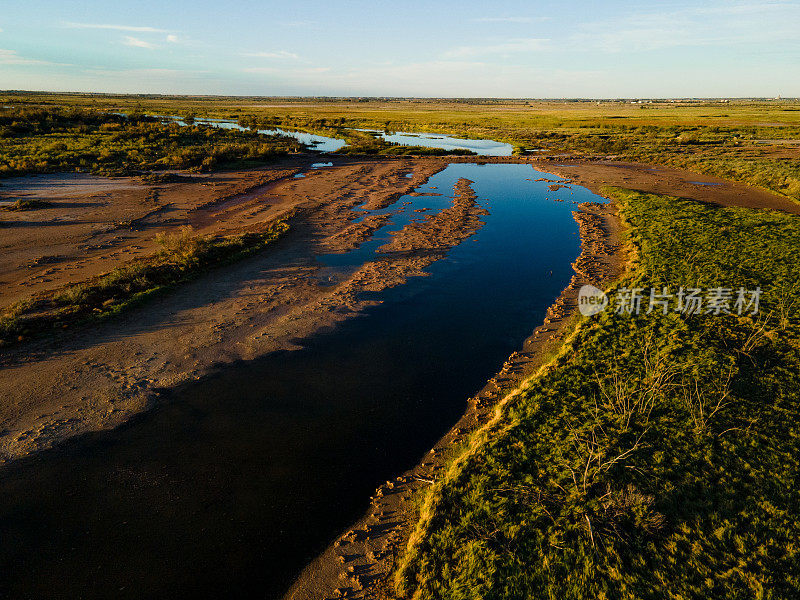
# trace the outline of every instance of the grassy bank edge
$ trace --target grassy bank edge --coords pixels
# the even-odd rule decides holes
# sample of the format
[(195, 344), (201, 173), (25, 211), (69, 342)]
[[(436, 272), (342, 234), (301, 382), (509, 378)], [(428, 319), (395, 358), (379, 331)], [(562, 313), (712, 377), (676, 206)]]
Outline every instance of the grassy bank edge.
[[(395, 561), (389, 584), (393, 592), (399, 597), (409, 597), (406, 582), (407, 572), (418, 555), (419, 544), (426, 537), (437, 511), (443, 489), (458, 477), (472, 455), (482, 447), (492, 436), (501, 435), (504, 429), (511, 424), (504, 424), (508, 407), (523, 393), (551, 370), (557, 369), (561, 360), (570, 354), (574, 342), (584, 326), (591, 325), (588, 319), (574, 310), (565, 320), (565, 336), (561, 344), (551, 349), (540, 367), (501, 398), (497, 403), (490, 419), (476, 430), (464, 441), (450, 449), (442, 476), (430, 486), (421, 490), (412, 501), (417, 514), (405, 551)], [(630, 234), (631, 227), (620, 210), (619, 216), (622, 227), (620, 255), (628, 257), (622, 273), (618, 278), (604, 282), (603, 288), (607, 293), (622, 284), (635, 274), (638, 263), (637, 247)], [(614, 201), (618, 187), (604, 186), (600, 191), (601, 195)]]
[[(720, 317), (718, 323), (698, 317), (688, 329), (680, 318), (626, 321), (624, 315), (617, 322), (631, 323), (618, 330), (614, 315), (601, 319), (607, 327), (578, 327), (569, 341), (598, 339), (609, 346), (604, 361), (624, 347), (608, 342), (620, 334), (624, 343), (628, 333), (644, 332), (643, 323), (657, 323), (649, 333), (657, 332), (661, 321), (667, 333), (685, 332), (687, 336), (677, 353), (669, 341), (666, 357), (689, 359), (690, 375), (702, 374), (709, 392), (718, 378), (726, 386), (720, 366), (729, 365), (728, 382), (734, 367), (742, 371), (742, 378), (734, 381), (736, 402), (726, 402), (724, 406), (731, 411), (713, 432), (701, 415), (699, 426), (691, 407), (663, 404), (667, 418), (660, 423), (645, 421), (645, 432), (667, 425), (663, 432), (688, 434), (684, 437), (670, 435), (667, 448), (672, 449), (676, 461), (662, 463), (660, 477), (668, 483), (687, 475), (686, 483), (655, 514), (673, 525), (664, 541), (667, 554), (660, 554), (660, 547), (638, 545), (623, 562), (609, 541), (610, 563), (593, 562), (602, 555), (593, 550), (592, 525), (575, 528), (572, 544), (552, 552), (566, 552), (563, 562), (553, 562), (554, 556), (545, 552), (543, 562), (527, 562), (508, 550), (517, 567), (526, 563), (532, 572), (548, 573), (552, 567), (560, 570), (541, 592), (551, 597), (621, 597), (620, 589), (627, 592), (624, 597), (694, 597), (691, 592), (703, 591), (698, 597), (796, 597), (786, 591), (800, 589), (797, 566), (796, 539), (796, 494), (786, 482), (796, 477), (798, 464), (790, 450), (799, 438), (791, 410), (797, 410), (798, 335), (796, 303), (783, 309), (785, 285), (796, 292), (796, 271), (792, 257), (800, 243), (797, 217), (773, 211), (711, 206), (685, 199), (618, 188), (604, 188), (603, 193), (620, 201), (622, 215), (631, 217), (626, 224), (626, 242), (639, 249), (634, 266), (612, 289), (632, 285), (693, 282), (700, 287), (724, 284), (732, 276), (746, 278), (741, 282), (765, 290), (764, 316), (757, 319), (747, 316)], [(525, 522), (505, 518), (504, 505), (480, 504), (487, 497), (482, 482), (498, 476), (505, 482), (527, 472), (529, 455), (520, 445), (530, 440), (533, 446), (548, 447), (558, 438), (555, 430), (592, 404), (590, 399), (561, 414), (560, 397), (554, 391), (569, 393), (569, 387), (555, 388), (552, 383), (576, 373), (575, 363), (563, 357), (570, 344), (565, 343), (559, 358), (504, 399), (505, 414), (496, 413), (492, 430), (488, 425), (451, 466), (423, 502), (423, 513), (406, 552), (393, 575), (394, 591), (402, 597), (442, 597), (443, 591), (464, 592), (479, 584), (484, 591), (509, 590), (503, 577), (496, 578), (499, 571), (474, 570), (476, 564), (487, 566), (467, 550), (462, 556), (459, 544), (466, 544), (481, 518), (480, 507), (489, 506), (487, 520), (501, 533), (525, 529)], [(543, 539), (546, 548), (550, 529), (544, 527), (540, 538), (520, 538), (520, 545), (531, 539), (529, 552)], [(525, 424), (535, 428), (536, 418), (544, 425), (545, 438), (536, 438), (536, 428), (529, 435)], [(714, 248), (704, 256), (682, 254), (686, 243), (696, 250)], [(511, 585), (525, 586), (538, 575), (520, 575)], [(517, 441), (504, 447), (513, 452), (494, 454), (506, 438)], [(531, 396), (531, 402), (511, 402), (521, 391)], [(705, 465), (705, 460), (713, 468), (698, 475), (693, 469)], [(502, 544), (498, 549), (487, 546), (487, 556), (507, 550)], [(755, 595), (727, 595), (734, 590), (746, 589)], [(592, 580), (592, 594), (586, 596), (583, 585)], [(740, 255), (724, 243), (730, 238), (730, 244), (743, 249)], [(518, 462), (511, 458), (517, 450), (525, 458)], [(762, 418), (763, 430), (749, 428)], [(726, 594), (707, 593), (708, 589), (728, 590)], [(464, 487), (467, 482), (476, 486), (474, 494)], [(540, 405), (536, 393), (551, 401)], [(629, 535), (636, 536), (638, 524), (634, 524)], [(581, 362), (582, 346), (573, 361)], [(659, 487), (645, 487), (657, 496)], [(544, 474), (542, 489), (551, 484)], [(716, 482), (717, 468), (725, 477)], [(681, 234), (681, 243), (674, 243), (675, 234)], [(537, 392), (537, 376), (544, 393)], [(741, 228), (738, 238), (731, 229)], [(646, 457), (639, 466), (651, 464)], [(685, 382), (679, 381), (673, 387), (680, 388)], [(684, 372), (678, 363), (675, 373)], [(720, 484), (724, 481), (732, 481), (729, 487)], [(526, 588), (514, 587), (519, 594)], [(468, 597), (455, 592), (453, 597)], [(590, 510), (578, 503), (580, 510)], [(621, 588), (603, 586), (618, 584)], [(540, 456), (553, 458), (546, 452)], [(671, 465), (679, 465), (673, 473)]]

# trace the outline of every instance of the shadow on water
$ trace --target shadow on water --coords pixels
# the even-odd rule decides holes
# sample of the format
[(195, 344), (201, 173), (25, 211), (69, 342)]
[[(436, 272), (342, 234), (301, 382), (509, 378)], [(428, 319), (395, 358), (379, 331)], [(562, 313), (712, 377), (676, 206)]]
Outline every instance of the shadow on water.
[[(478, 197), (490, 210), (484, 228), (427, 269), (430, 274), (378, 295), (384, 302), (329, 332), (312, 338), (303, 350), (275, 354), (231, 367), (175, 391), (156, 409), (115, 431), (88, 435), (14, 465), (0, 481), (0, 592), (10, 597), (54, 598), (279, 597), (303, 566), (366, 509), (368, 497), (378, 484), (412, 466), (463, 412), (466, 398), (474, 393), (543, 318), (545, 310), (568, 282), (579, 241), (570, 203), (544, 200), (559, 195), (566, 200), (602, 200), (578, 186), (551, 193), (529, 165), (455, 165), (448, 167), (417, 190), (449, 193), (460, 176), (473, 180)], [(401, 197), (410, 207), (450, 201), (444, 196)]]

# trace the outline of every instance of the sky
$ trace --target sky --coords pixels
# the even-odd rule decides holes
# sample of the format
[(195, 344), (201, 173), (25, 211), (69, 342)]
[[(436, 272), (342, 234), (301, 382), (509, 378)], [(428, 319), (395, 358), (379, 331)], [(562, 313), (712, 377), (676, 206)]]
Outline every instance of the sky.
[(282, 1), (200, 0), (4, 0), (0, 18), (0, 89), (171, 94), (564, 98), (741, 97), (800, 97), (800, 0), (714, 0), (696, 1), (638, 0), (569, 1), (403, 0), (286, 0)]

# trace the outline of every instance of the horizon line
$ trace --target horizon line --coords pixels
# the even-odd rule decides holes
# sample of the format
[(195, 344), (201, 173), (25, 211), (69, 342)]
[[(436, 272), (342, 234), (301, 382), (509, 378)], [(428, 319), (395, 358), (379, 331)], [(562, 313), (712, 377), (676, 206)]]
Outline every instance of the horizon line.
[(775, 101), (799, 101), (800, 97), (784, 97), (780, 95), (752, 96), (623, 96), (611, 97), (567, 96), (534, 97), (518, 96), (404, 96), (382, 95), (328, 95), (324, 94), (306, 95), (216, 94), (209, 93), (187, 94), (156, 92), (102, 92), (10, 89), (0, 90), (0, 94), (82, 95), (87, 96), (138, 97), (216, 98), (300, 99), (363, 100), (496, 100), (533, 101), (664, 101), (687, 100), (752, 100)]

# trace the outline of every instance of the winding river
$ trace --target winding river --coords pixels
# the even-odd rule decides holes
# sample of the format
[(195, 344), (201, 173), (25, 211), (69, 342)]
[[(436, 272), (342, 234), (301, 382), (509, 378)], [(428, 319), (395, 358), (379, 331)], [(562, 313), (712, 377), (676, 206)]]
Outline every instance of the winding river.
[[(492, 140), (457, 138), (449, 135), (418, 132), (387, 132), (370, 129), (357, 129), (357, 131), (370, 132), (393, 144), (450, 150), (469, 150), (480, 156), (511, 156), (513, 149), (513, 145)], [(324, 153), (334, 152), (347, 145), (346, 140), (313, 134), (301, 131), (276, 128), (258, 130), (259, 133), (269, 135), (280, 135), (292, 137), (316, 151)], [(194, 123), (227, 129), (246, 130), (234, 121), (225, 119), (197, 118)], [(183, 125), (187, 125), (180, 117), (174, 116), (165, 117)]]
[(328, 269), (348, 270), (375, 256), (375, 249), (423, 210), (438, 211), (451, 203), (454, 184), (462, 177), (471, 180), (480, 203), (489, 210), (483, 228), (426, 269), (429, 275), (377, 294), (382, 303), (328, 332), (311, 339), (302, 350), (275, 354), (234, 366), (173, 392), (159, 407), (114, 431), (88, 435), (12, 466), (0, 481), (0, 595), (12, 597), (155, 598), (180, 597), (280, 597), (306, 563), (365, 510), (376, 485), (411, 467), (462, 414), (466, 401), (541, 322), (547, 308), (569, 282), (580, 245), (573, 202), (605, 200), (575, 185), (552, 192), (541, 178), (558, 179), (523, 164), (464, 164), (452, 164), (428, 180), (417, 192), (442, 195), (402, 196), (389, 210), (396, 214), (372, 238), (351, 252), (319, 257)]

